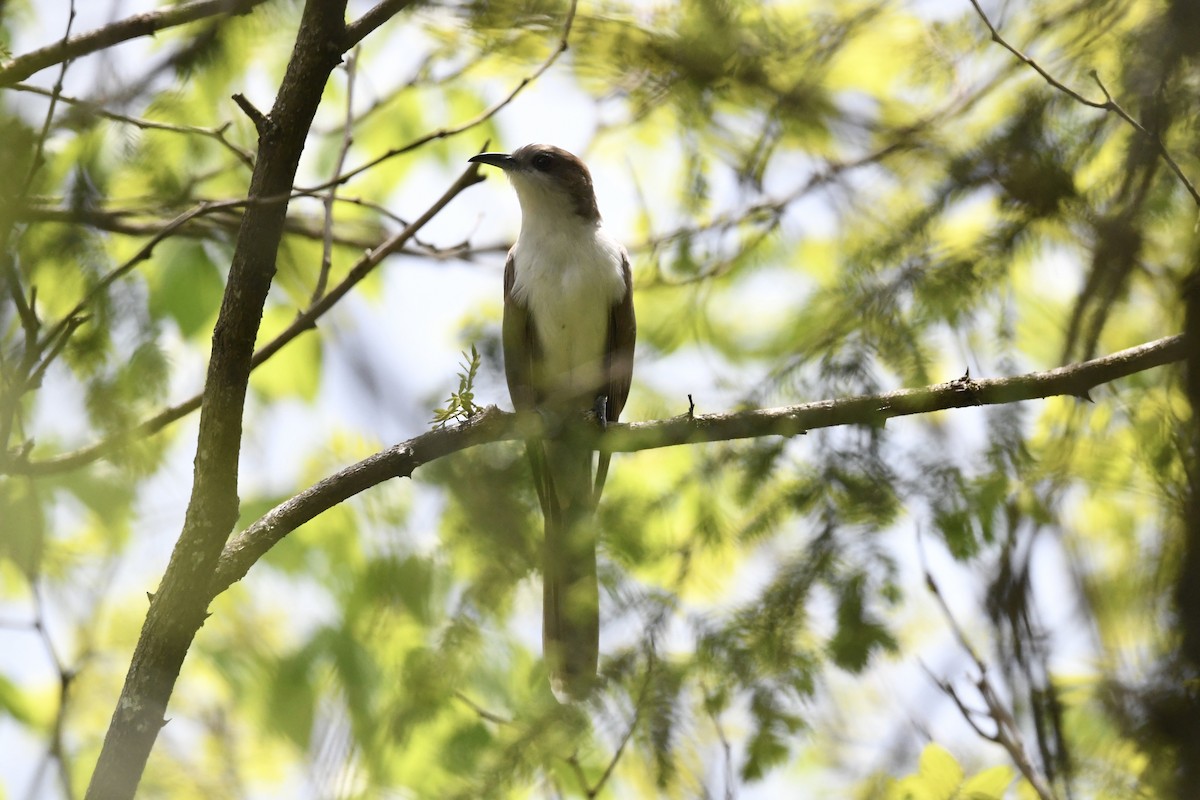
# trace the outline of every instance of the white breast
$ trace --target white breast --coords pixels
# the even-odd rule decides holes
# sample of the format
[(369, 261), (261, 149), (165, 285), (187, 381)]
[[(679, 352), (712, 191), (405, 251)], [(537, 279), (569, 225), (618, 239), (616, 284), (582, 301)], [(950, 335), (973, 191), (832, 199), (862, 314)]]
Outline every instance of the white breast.
[(623, 296), (626, 288), (622, 270), (623, 254), (622, 247), (598, 226), (583, 224), (540, 226), (524, 214), (522, 230), (513, 251), (515, 273), (513, 290), (514, 298), (528, 308), (540, 341), (543, 359), (542, 379), (548, 384), (544, 388), (554, 394), (568, 395), (598, 386), (602, 375), (611, 306)]

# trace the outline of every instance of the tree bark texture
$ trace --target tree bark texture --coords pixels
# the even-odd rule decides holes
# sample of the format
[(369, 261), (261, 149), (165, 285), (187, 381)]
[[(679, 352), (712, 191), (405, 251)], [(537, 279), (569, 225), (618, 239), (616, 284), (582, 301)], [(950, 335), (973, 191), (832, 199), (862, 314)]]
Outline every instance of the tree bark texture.
[(159, 588), (154, 595), (86, 797), (90, 800), (119, 800), (133, 797), (160, 727), (164, 724), (166, 707), (190, 644), (206, 617), (216, 564), (238, 515), (237, 483), (243, 411), (255, 340), (275, 268), (277, 250), (283, 231), (287, 202), (305, 140), (330, 73), (340, 62), (346, 0), (310, 0), (305, 4), (294, 49), (273, 108), (267, 116), (258, 118), (259, 152), (249, 189), (251, 203), (242, 219), (227, 284), (215, 329), (201, 410), (193, 486), (183, 528)]

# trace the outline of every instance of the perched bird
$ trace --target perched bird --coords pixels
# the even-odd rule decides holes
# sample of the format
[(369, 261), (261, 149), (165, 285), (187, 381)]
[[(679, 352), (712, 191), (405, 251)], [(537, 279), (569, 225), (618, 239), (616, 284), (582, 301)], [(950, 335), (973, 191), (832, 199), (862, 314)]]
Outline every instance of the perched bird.
[(580, 159), (559, 147), (531, 143), (509, 154), (484, 152), (469, 159), (503, 169), (517, 193), (522, 215), (521, 231), (507, 258), (504, 277), (503, 347), (508, 388), (516, 411), (539, 411), (545, 423), (546, 437), (525, 443), (544, 519), (543, 580), (543, 648), (554, 692), (560, 701), (585, 697), (596, 682), (599, 630), (599, 595), (596, 570), (597, 529), (593, 515), (607, 475), (610, 455), (602, 452), (595, 459), (588, 443), (588, 411), (593, 410), (602, 425), (619, 419), (630, 389), (636, 331), (629, 260), (625, 249), (603, 229), (589, 170)]

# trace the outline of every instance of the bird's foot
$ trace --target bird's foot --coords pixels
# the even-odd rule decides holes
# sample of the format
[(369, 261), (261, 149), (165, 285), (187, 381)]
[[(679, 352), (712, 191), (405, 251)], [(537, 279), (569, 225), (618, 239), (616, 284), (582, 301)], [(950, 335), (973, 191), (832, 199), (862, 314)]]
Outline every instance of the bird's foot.
[(600, 427), (602, 431), (607, 430), (607, 417), (608, 395), (598, 395), (595, 399), (592, 411), (596, 416)]

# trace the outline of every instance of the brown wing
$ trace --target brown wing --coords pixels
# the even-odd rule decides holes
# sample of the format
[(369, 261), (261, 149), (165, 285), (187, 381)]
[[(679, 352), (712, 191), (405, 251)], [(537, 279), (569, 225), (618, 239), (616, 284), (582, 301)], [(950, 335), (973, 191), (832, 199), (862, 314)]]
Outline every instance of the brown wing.
[(502, 330), (502, 343), (506, 377), (514, 409), (518, 411), (529, 411), (535, 408), (537, 400), (533, 385), (534, 364), (540, 349), (534, 328), (527, 309), (513, 297), (512, 291), (515, 280), (515, 263), (511, 250), (506, 261), (504, 276), (504, 306)]
[[(515, 280), (515, 264), (511, 250), (506, 261), (504, 277), (504, 306), (502, 328), (502, 345), (506, 378), (514, 408), (518, 412), (536, 411), (538, 398), (533, 385), (536, 359), (540, 357), (540, 347), (534, 327), (526, 307), (513, 297), (512, 291)], [(549, 520), (557, 522), (559, 515), (557, 503), (553, 502), (553, 492), (542, 446), (536, 439), (526, 442), (526, 451), (543, 514)]]
[(607, 393), (608, 397), (607, 416), (608, 421), (617, 421), (627, 399), (631, 385), (636, 334), (636, 322), (633, 303), (631, 270), (627, 253), (622, 249), (622, 272), (626, 290), (620, 300), (610, 308), (608, 338), (606, 350)]
[[(625, 291), (620, 299), (610, 309), (606, 351), (607, 401), (606, 419), (611, 422), (617, 421), (627, 399), (631, 385), (636, 334), (636, 322), (633, 303), (631, 270), (627, 253), (622, 249), (622, 272), (625, 283)], [(601, 451), (598, 456), (598, 460), (594, 486), (594, 501), (598, 503), (607, 475), (611, 454)]]

